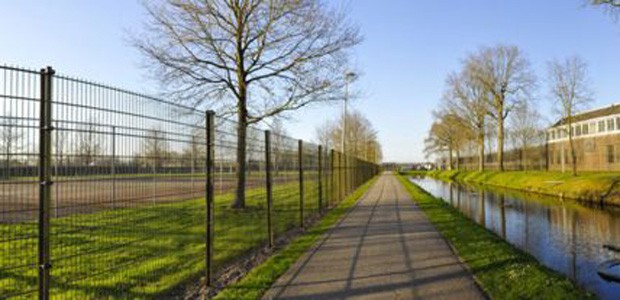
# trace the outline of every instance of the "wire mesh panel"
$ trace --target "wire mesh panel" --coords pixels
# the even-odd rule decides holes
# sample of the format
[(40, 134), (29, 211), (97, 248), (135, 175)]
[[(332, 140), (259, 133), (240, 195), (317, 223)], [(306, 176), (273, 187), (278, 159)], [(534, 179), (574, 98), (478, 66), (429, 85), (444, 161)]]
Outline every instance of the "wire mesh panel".
[(38, 195), (39, 191), (38, 178), (38, 161), (40, 78), (39, 72), (9, 67), (0, 66), (0, 257), (0, 298), (19, 296), (26, 298), (34, 297), (37, 291), (38, 257)]
[(273, 195), (273, 215), (276, 233), (280, 233), (299, 225), (300, 212), (299, 207), (300, 203), (299, 190), (298, 161), (298, 140), (282, 135), (276, 133), (272, 133), (271, 141), (272, 153)]
[(332, 196), (332, 192), (331, 179), (333, 175), (332, 172), (332, 161), (331, 152), (327, 148), (323, 148), (322, 171), (322, 177), (321, 175), (323, 198), (322, 196), (323, 204), (323, 208), (327, 209), (331, 208)]
[(307, 216), (306, 220), (311, 221), (318, 216), (319, 211), (318, 176), (318, 145), (306, 142), (304, 145), (302, 153), (304, 182), (304, 192), (305, 206), (304, 210)]
[(265, 244), (267, 240), (267, 219), (265, 183), (265, 147), (264, 132), (253, 127), (247, 128), (245, 187), (245, 196), (243, 205), (236, 200), (238, 167), (237, 158), (237, 146), (238, 128), (236, 123), (223, 118), (216, 118), (215, 147), (215, 208), (214, 257), (215, 274), (221, 272), (223, 268), (241, 258), (251, 250), (255, 249)]
[(54, 147), (54, 171), (52, 235), (52, 296), (60, 298), (103, 298), (110, 297), (143, 298), (163, 294), (185, 281), (199, 275), (204, 265), (204, 201), (198, 198), (204, 195), (205, 136), (204, 113), (146, 96), (64, 76), (55, 76), (53, 93)]

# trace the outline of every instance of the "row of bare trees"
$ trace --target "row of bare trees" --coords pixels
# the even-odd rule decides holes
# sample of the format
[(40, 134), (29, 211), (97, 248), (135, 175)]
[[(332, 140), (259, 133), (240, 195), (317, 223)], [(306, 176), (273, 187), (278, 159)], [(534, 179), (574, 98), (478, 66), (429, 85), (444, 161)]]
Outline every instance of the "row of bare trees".
[[(508, 141), (516, 151), (520, 151), (521, 165), (527, 169), (527, 151), (531, 146), (544, 144), (545, 133), (540, 112), (536, 109), (537, 99), (534, 95), (539, 85), (528, 59), (518, 47), (513, 45), (498, 45), (491, 47), (484, 47), (466, 57), (463, 61), (460, 70), (449, 74), (446, 80), (444, 93), (439, 107), (434, 114), (435, 118), (425, 141), (425, 150), (428, 155), (436, 155), (447, 158), (447, 168), (456, 168), (464, 151), (470, 156), (477, 156), (479, 171), (485, 170), (485, 153), (495, 147), (497, 167), (500, 171), (504, 171), (504, 159), (505, 145)], [(580, 58), (576, 56), (560, 60), (555, 60), (548, 62), (547, 84), (549, 89), (549, 97), (553, 103), (554, 111), (569, 139), (573, 170), (576, 175), (576, 155), (573, 143), (572, 123), (574, 115), (584, 108), (592, 99), (587, 72), (587, 64)]]
[[(359, 111), (352, 111), (342, 116), (337, 120), (327, 121), (316, 128), (316, 138), (321, 145), (325, 145), (330, 148), (338, 149), (349, 155), (363, 159), (372, 162), (377, 163), (381, 162), (383, 155), (381, 145), (378, 140), (377, 132), (373, 127), (370, 121)], [(343, 145), (345, 149), (340, 149)], [(343, 133), (343, 127), (346, 129)]]
[[(169, 143), (169, 139), (161, 129), (149, 129), (144, 135), (141, 142), (137, 144), (135, 153), (116, 153), (124, 158), (133, 157), (131, 164), (139, 166), (152, 166), (158, 169), (171, 161), (182, 161), (183, 166), (191, 166), (196, 169), (201, 168), (199, 161), (203, 161), (206, 154), (202, 132), (197, 132), (191, 135), (180, 151), (173, 150)], [(85, 167), (103, 165), (108, 165), (112, 159), (109, 146), (104, 142), (107, 138), (96, 130), (94, 123), (84, 124), (82, 131), (72, 133), (65, 130), (57, 130), (53, 142), (54, 154), (53, 159), (57, 165), (65, 166), (80, 166)], [(36, 159), (29, 154), (34, 144), (27, 140), (28, 134), (32, 134), (32, 130), (19, 123), (17, 118), (12, 117), (0, 118), (0, 157), (2, 157), (2, 167), (6, 170), (12, 167), (17, 167), (27, 165), (36, 165)], [(119, 138), (112, 135), (106, 137)]]

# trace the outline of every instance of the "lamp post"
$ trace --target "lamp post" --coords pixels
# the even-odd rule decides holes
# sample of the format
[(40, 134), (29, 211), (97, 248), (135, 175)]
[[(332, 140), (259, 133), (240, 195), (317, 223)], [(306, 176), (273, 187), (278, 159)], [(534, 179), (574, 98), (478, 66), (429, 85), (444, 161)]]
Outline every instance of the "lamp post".
[(356, 74), (357, 73), (351, 72), (346, 72), (345, 75), (345, 92), (343, 104), (343, 124), (341, 136), (341, 151), (344, 155), (346, 147), (345, 141), (346, 137), (346, 126), (347, 108), (348, 96), (349, 98), (348, 88), (349, 82), (353, 80), (355, 78)]

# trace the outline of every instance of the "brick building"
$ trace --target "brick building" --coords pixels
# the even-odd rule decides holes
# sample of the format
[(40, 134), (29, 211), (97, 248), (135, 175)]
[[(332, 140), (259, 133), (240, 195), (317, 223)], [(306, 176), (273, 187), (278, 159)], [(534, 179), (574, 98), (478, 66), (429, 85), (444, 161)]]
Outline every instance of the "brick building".
[[(573, 117), (572, 127), (574, 143), (577, 159), (577, 169), (581, 171), (620, 171), (620, 105), (613, 105), (583, 112)], [(562, 171), (560, 170), (570, 171), (572, 164), (566, 120), (562, 119), (556, 123), (547, 130), (547, 157), (549, 170)]]

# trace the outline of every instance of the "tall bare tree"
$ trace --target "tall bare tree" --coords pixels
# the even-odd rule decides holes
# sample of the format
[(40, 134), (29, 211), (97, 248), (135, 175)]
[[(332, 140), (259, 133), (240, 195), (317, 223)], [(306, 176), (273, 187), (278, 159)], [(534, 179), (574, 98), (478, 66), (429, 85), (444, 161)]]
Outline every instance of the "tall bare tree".
[(150, 20), (146, 27), (146, 32), (135, 39), (135, 46), (147, 57), (148, 65), (176, 98), (194, 106), (208, 106), (216, 109), (222, 114), (235, 114), (237, 118), (237, 189), (233, 207), (245, 207), (246, 131), (247, 126), (288, 111), (296, 110), (313, 103), (342, 100), (349, 49), (362, 41), (357, 28), (349, 23), (344, 13), (330, 8), (321, 0), (163, 0), (155, 4), (149, 3), (145, 4)]
[[(424, 150), (428, 156), (431, 154), (439, 154), (446, 153), (448, 158), (448, 169), (459, 168), (460, 166), (460, 152), (461, 150), (471, 138), (471, 134), (470, 127), (468, 127), (466, 121), (459, 116), (449, 111), (440, 111), (435, 113), (436, 120), (432, 125), (429, 131), (428, 136), (425, 140), (425, 148)], [(453, 162), (456, 154), (456, 164)]]
[(340, 145), (343, 137), (342, 132), (344, 123), (341, 118), (346, 117), (346, 132), (344, 135), (345, 141), (347, 145), (346, 150), (346, 154), (362, 159), (373, 162), (379, 163), (382, 158), (382, 154), (381, 145), (378, 140), (378, 133), (373, 127), (371, 123), (361, 112), (353, 110), (348, 112), (346, 116), (341, 116), (340, 119), (333, 121), (329, 120), (316, 128), (316, 132), (317, 138), (320, 144), (329, 146)]
[[(346, 116), (342, 116), (338, 119), (327, 123), (317, 128), (319, 139), (323, 139), (329, 137), (328, 145), (341, 145), (343, 137), (342, 130), (345, 123), (342, 118), (346, 118), (346, 124), (344, 136), (346, 147), (346, 154), (366, 160), (374, 162), (379, 162), (382, 156), (381, 145), (378, 140), (377, 132), (373, 127), (371, 121), (359, 111), (354, 110), (347, 112)], [(326, 137), (321, 137), (322, 133), (319, 131), (330, 130)]]
[(483, 172), (485, 164), (485, 125), (487, 116), (488, 100), (489, 95), (481, 85), (475, 80), (471, 71), (466, 68), (459, 73), (453, 73), (449, 75), (446, 81), (446, 90), (443, 97), (445, 103), (446, 109), (457, 115), (470, 127), (472, 132), (475, 136), (478, 153), (478, 170)]
[(540, 124), (541, 115), (536, 110), (532, 108), (530, 102), (524, 102), (515, 107), (514, 112), (510, 121), (510, 134), (514, 142), (514, 147), (519, 150), (520, 156), (520, 164), (523, 170), (528, 170), (528, 159), (527, 154), (530, 147), (542, 141), (541, 137), (543, 133)]
[(334, 129), (335, 125), (332, 120), (328, 120), (326, 121), (315, 128), (315, 136), (318, 143), (318, 144), (322, 145), (327, 149), (331, 149), (334, 145), (332, 139), (332, 133)]
[(513, 108), (529, 96), (532, 90), (535, 86), (536, 80), (534, 75), (530, 69), (530, 64), (518, 47), (510, 45), (499, 45), (494, 47), (485, 47), (479, 50), (479, 52), (469, 57), (466, 61), (467, 67), (471, 72), (477, 82), (481, 86), (490, 94), (488, 114), (492, 118), (497, 121), (497, 157), (500, 171), (504, 170), (503, 160), (504, 150), (504, 128), (506, 119)]
[(568, 134), (572, 163), (572, 171), (573, 175), (577, 176), (577, 158), (574, 143), (573, 120), (575, 113), (585, 108), (592, 100), (592, 93), (588, 76), (587, 65), (585, 61), (578, 56), (574, 56), (561, 60), (555, 60), (548, 63), (548, 73), (550, 93), (554, 102), (554, 108), (556, 113), (560, 116), (563, 130)]

